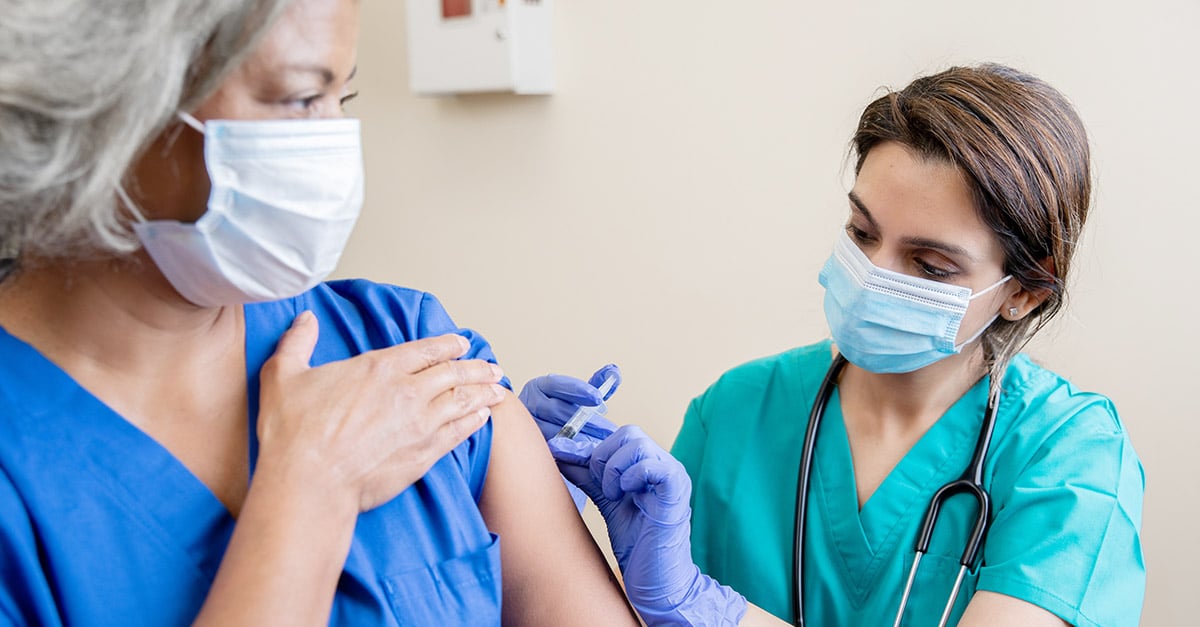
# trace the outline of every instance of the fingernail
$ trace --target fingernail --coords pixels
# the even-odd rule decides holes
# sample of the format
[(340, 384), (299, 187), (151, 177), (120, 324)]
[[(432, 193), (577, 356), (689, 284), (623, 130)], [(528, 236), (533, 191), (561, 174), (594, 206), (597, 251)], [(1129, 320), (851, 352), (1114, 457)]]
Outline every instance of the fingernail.
[(305, 310), (298, 315), (294, 320), (292, 324), (292, 328), (306, 324), (315, 319), (315, 315), (309, 310)]
[(498, 401), (503, 400), (504, 397), (507, 390), (506, 388), (498, 384), (492, 384), (491, 386), (493, 393), (493, 397)]
[(476, 414), (481, 422), (485, 422), (490, 416), (490, 408), (482, 408), (478, 410), (477, 409)]
[(491, 371), (494, 379), (499, 380), (504, 376), (503, 370), (499, 366), (495, 364), (491, 364)]

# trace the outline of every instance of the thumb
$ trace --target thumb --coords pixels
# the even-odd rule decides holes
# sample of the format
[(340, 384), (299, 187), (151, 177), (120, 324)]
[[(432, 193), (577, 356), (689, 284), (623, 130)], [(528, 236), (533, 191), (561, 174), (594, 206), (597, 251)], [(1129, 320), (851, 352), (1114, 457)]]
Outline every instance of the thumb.
[(274, 353), (268, 362), (278, 374), (285, 375), (296, 373), (307, 369), (319, 334), (319, 327), (315, 315), (310, 311), (305, 311), (295, 318), (291, 326), (280, 339)]
[(598, 504), (605, 500), (599, 485), (593, 477), (589, 468), (589, 462), (596, 443), (585, 440), (574, 440), (555, 436), (546, 442), (552, 455), (558, 463), (558, 468), (563, 476), (587, 495)]
[(564, 437), (552, 437), (547, 442), (548, 447), (555, 460), (561, 463), (587, 468), (596, 446), (595, 442), (585, 439), (575, 440)]
[(607, 400), (613, 396), (619, 387), (622, 381), (622, 377), (619, 366), (610, 363), (600, 368), (593, 374), (589, 380), (589, 385), (599, 388), (609, 377), (615, 377), (614, 385), (601, 400)]

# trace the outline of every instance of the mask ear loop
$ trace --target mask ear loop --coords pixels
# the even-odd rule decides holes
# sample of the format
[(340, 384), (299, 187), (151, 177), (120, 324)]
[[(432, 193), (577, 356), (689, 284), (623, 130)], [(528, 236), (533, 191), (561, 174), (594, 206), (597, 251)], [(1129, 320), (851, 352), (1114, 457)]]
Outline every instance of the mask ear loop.
[(177, 116), (186, 124), (192, 128), (203, 134), (205, 133), (205, 125), (189, 113), (182, 111), (178, 111)]
[[(135, 221), (139, 223), (144, 223), (148, 222), (146, 218), (138, 206), (132, 199), (124, 188), (122, 183), (118, 181), (115, 188), (118, 196), (130, 212)], [(177, 111), (177, 117), (187, 125), (192, 128), (203, 134), (205, 133), (205, 125), (189, 113), (182, 111)]]
[(994, 290), (1008, 281), (1012, 278), (1012, 275), (1006, 275), (1005, 277), (988, 287), (978, 292), (972, 294), (967, 300), (973, 300), (978, 297), (982, 296)]
[[(987, 329), (1001, 316), (998, 312), (990, 318), (988, 322), (979, 329), (973, 336), (954, 347), (956, 353), (962, 350), (962, 348), (980, 338)], [(973, 294), (968, 299), (969, 301), (986, 294), (994, 290), (1011, 279), (1013, 275), (1006, 275), (1005, 277), (981, 291)]]
[(999, 317), (999, 312), (990, 318), (988, 322), (984, 325), (971, 337), (954, 347), (955, 354), (959, 352), (967, 345), (980, 338), (983, 334)]
[(144, 215), (140, 209), (128, 194), (121, 183), (117, 181), (116, 186), (116, 193), (129, 211), (136, 222), (141, 223), (146, 223), (147, 221)]

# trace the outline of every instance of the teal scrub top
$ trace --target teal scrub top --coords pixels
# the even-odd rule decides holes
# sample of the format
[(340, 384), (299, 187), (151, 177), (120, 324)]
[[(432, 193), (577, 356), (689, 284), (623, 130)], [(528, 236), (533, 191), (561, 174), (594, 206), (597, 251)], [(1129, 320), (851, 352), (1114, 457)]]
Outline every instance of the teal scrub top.
[[(966, 577), (950, 623), (958, 621), (975, 591), (986, 590), (1014, 597), (1044, 608), (1073, 625), (1136, 626), (1146, 585), (1140, 538), (1144, 471), (1109, 399), (1082, 391), (1020, 354), (1005, 375), (993, 442), (985, 465), (984, 482), (993, 500), (993, 516), (979, 566)], [(692, 554), (701, 569), (770, 613), (791, 621), (792, 559), (797, 476), (807, 418), (832, 357), (829, 340), (745, 364), (726, 373), (690, 405), (672, 453), (685, 465), (693, 482)], [(933, 492), (960, 476), (970, 461), (987, 403), (987, 379), (970, 388), (916, 443), (859, 511), (851, 454), (836, 392), (829, 403), (817, 439), (805, 544), (805, 619), (812, 625), (891, 625), (912, 563), (917, 529)], [(959, 496), (945, 505), (928, 554), (922, 559), (903, 625), (936, 625), (953, 586), (966, 537), (975, 515), (974, 500)]]

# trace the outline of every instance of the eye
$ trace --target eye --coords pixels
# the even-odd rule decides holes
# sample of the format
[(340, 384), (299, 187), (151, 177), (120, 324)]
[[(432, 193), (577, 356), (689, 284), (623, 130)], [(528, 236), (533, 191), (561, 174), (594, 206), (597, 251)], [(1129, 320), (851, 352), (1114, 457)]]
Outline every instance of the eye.
[(314, 94), (307, 96), (286, 99), (283, 104), (290, 109), (297, 111), (308, 112), (315, 108), (322, 98), (322, 94)]
[(356, 90), (341, 97), (339, 104), (343, 107), (349, 102), (353, 100), (358, 97), (359, 91)]
[(856, 226), (852, 223), (848, 223), (845, 228), (847, 232), (854, 241), (860, 244), (867, 244), (874, 241), (875, 237), (866, 231)]
[(938, 267), (927, 262), (919, 258), (914, 258), (914, 263), (922, 274), (937, 280), (944, 280), (954, 276), (956, 272)]

